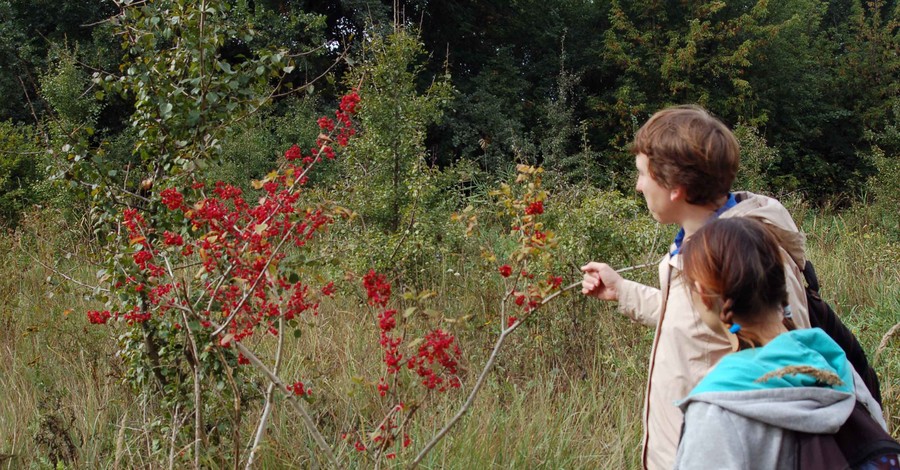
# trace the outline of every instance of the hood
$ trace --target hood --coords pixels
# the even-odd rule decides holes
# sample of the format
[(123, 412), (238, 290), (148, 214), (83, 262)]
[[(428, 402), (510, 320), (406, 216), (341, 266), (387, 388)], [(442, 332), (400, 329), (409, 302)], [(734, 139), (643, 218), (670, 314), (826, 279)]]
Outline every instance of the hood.
[[(792, 331), (782, 334), (763, 347), (750, 349), (727, 355), (718, 364), (679, 405), (684, 411), (691, 402), (710, 403), (746, 418), (794, 431), (810, 433), (833, 433), (844, 423), (854, 408), (856, 400), (853, 371), (841, 348), (819, 328)], [(771, 373), (776, 376), (764, 381), (757, 380)]]
[(766, 224), (773, 232), (779, 240), (780, 245), (784, 248), (794, 261), (796, 265), (802, 269), (806, 265), (805, 248), (805, 235), (801, 233), (789, 213), (780, 202), (772, 198), (748, 192), (734, 192), (738, 204), (721, 214), (721, 218), (732, 217), (752, 217)]

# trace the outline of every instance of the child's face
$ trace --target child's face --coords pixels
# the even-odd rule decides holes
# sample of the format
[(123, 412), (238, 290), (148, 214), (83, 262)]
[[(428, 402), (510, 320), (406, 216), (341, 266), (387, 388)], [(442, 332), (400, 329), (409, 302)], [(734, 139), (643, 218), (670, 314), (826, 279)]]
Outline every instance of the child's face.
[(635, 156), (635, 162), (638, 172), (638, 176), (636, 186), (636, 191), (643, 194), (649, 211), (654, 218), (659, 222), (665, 224), (678, 223), (675, 210), (676, 208), (672, 196), (672, 191), (661, 186), (651, 175), (648, 168), (649, 160), (645, 154), (640, 153)]

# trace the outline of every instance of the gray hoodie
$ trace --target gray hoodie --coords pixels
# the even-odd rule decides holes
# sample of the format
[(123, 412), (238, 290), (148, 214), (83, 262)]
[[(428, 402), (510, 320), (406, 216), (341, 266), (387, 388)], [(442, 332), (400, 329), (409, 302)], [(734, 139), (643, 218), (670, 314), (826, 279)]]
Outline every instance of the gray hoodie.
[[(881, 426), (886, 429), (881, 409), (871, 396), (860, 378), (849, 364), (842, 350), (819, 328), (785, 332), (765, 346), (727, 355), (679, 406), (685, 413), (683, 433), (676, 457), (675, 469), (770, 469), (795, 468), (796, 454), (796, 432), (811, 433), (835, 433), (846, 420), (859, 400)], [(756, 381), (764, 375), (798, 366), (808, 366), (840, 380), (840, 384), (827, 385), (819, 378), (804, 374), (785, 375), (761, 382)]]

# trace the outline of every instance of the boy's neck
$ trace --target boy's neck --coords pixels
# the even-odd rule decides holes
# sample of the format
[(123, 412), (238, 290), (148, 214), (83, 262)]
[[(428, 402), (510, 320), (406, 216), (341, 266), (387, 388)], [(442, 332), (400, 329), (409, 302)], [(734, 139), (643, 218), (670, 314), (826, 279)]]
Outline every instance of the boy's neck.
[(689, 237), (707, 223), (716, 210), (725, 205), (728, 200), (728, 196), (726, 195), (717, 200), (713, 203), (705, 205), (700, 205), (690, 204), (685, 202), (681, 209), (682, 214), (680, 226), (685, 230), (685, 236)]

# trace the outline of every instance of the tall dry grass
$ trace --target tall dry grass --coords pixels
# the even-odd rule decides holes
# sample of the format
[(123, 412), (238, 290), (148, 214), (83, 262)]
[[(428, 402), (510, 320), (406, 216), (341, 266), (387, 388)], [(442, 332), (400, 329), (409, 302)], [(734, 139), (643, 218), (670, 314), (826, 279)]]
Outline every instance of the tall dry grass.
[[(90, 240), (46, 213), (27, 221), (16, 235), (0, 236), (0, 469), (52, 468), (54, 461), (68, 462), (63, 468), (160, 468), (169, 462), (168, 442), (157, 439), (171, 423), (158, 422), (158, 411), (122, 382), (123, 368), (115, 354), (117, 330), (88, 325), (83, 312), (95, 306), (86, 291), (63, 282), (45, 264), (89, 284), (95, 270), (88, 262)], [(636, 468), (640, 457), (640, 418), (647, 360), (652, 332), (617, 316), (610, 307), (573, 294), (549, 305), (536, 321), (518, 330), (502, 353), (496, 369), (469, 414), (425, 460), (424, 468)], [(375, 427), (373, 413), (386, 405), (374, 390), (380, 374), (376, 324), (355, 282), (347, 282), (337, 300), (323, 304), (319, 316), (308, 319), (301, 337), (287, 341), (282, 377), (311, 384), (315, 397), (310, 406), (341, 460), (358, 469), (372, 466), (353, 449), (353, 440), (341, 441), (340, 434)], [(833, 303), (872, 355), (886, 329), (900, 321), (900, 245), (870, 223), (864, 212), (819, 213), (798, 204), (791, 207), (809, 237), (809, 253), (819, 272), (824, 297)], [(409, 433), (417, 438), (411, 449), (421, 445), (456, 411), (496, 338), (497, 287), (476, 273), (477, 264), (449, 256), (427, 287), (440, 291), (432, 306), (452, 317), (475, 313), (466, 325), (454, 325), (466, 357), (463, 393), (427, 396)], [(318, 468), (313, 444), (296, 416), (278, 400), (260, 453), (259, 468)], [(886, 413), (894, 435), (900, 437), (900, 351), (893, 340), (874, 363), (881, 377)], [(262, 404), (259, 398), (267, 385), (258, 375), (251, 374), (260, 395), (246, 399), (240, 437), (249, 444)], [(250, 346), (271, 360), (275, 341), (256, 337)], [(655, 269), (630, 276), (654, 284)], [(398, 467), (416, 455), (407, 450), (392, 463)]]

